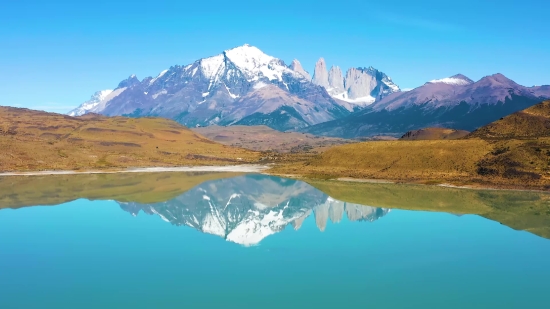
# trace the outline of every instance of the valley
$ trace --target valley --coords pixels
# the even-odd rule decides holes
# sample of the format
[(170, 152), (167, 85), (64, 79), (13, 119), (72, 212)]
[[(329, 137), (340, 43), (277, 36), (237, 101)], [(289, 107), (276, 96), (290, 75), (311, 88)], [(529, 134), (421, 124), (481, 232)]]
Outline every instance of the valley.
[(283, 132), (277, 131), (266, 126), (250, 126), (236, 125), (225, 127), (215, 125), (206, 127), (192, 128), (193, 131), (214, 141), (228, 146), (239, 147), (256, 151), (289, 153), (310, 152), (319, 153), (333, 146), (356, 142), (348, 139), (321, 137), (303, 133), (291, 132)]
[(366, 142), (332, 147), (326, 151), (307, 160), (277, 166), (272, 169), (272, 173), (283, 175), (303, 175), (309, 178), (335, 179), (348, 177), (358, 179), (386, 179), (408, 183), (440, 184), (449, 183), (462, 186), (506, 188), (516, 189), (523, 188), (546, 190), (550, 189), (550, 133), (548, 124), (550, 117), (550, 101), (546, 101), (527, 109), (513, 114), (481, 128), (462, 138), (454, 140), (407, 140)]
[(405, 92), (386, 74), (372, 67), (349, 68), (344, 73), (337, 64), (328, 68), (323, 57), (317, 61), (311, 76), (296, 59), (289, 65), (251, 45), (245, 44), (183, 66), (176, 64), (154, 76), (140, 80), (132, 74), (111, 90), (101, 90), (67, 115), (62, 115), (0, 106), (0, 145), (5, 151), (0, 152), (0, 170), (4, 172), (56, 170), (100, 171), (142, 167), (167, 167), (207, 165), (272, 164), (269, 173), (314, 178), (390, 179), (394, 181), (434, 184), (446, 183), (484, 187), (549, 189), (550, 185), (550, 144), (548, 102), (536, 104), (550, 97), (550, 86), (525, 87), (500, 74), (489, 75), (475, 81), (461, 74), (431, 81)]

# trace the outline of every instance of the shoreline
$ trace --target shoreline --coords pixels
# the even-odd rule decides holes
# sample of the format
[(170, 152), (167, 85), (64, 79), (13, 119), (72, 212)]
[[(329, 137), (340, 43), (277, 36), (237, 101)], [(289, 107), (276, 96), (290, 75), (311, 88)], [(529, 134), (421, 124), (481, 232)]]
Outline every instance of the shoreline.
[(451, 183), (425, 184), (414, 181), (406, 182), (398, 181), (387, 179), (367, 179), (344, 177), (328, 179), (320, 179), (310, 178), (295, 174), (285, 174), (269, 173), (269, 169), (272, 168), (271, 164), (259, 165), (261, 164), (243, 164), (239, 165), (228, 165), (218, 166), (214, 165), (208, 166), (191, 166), (169, 167), (137, 167), (121, 169), (105, 170), (87, 170), (83, 171), (67, 170), (54, 170), (27, 172), (4, 172), (0, 173), (0, 177), (21, 176), (38, 176), (61, 175), (98, 174), (137, 173), (152, 173), (175, 172), (223, 172), (246, 173), (258, 173), (268, 175), (295, 179), (305, 181), (309, 179), (317, 180), (343, 182), (381, 184), (391, 184), (418, 185), (453, 188), (459, 189), (480, 190), (517, 191), (550, 193), (550, 191), (537, 189), (521, 188), (506, 188), (488, 185), (484, 186), (455, 185)]
[(345, 183), (358, 183), (381, 184), (404, 185), (427, 186), (446, 188), (464, 189), (471, 190), (500, 191), (532, 192), (546, 193), (550, 194), (550, 191), (525, 187), (521, 188), (520, 187), (514, 188), (499, 187), (499, 185), (489, 185), (491, 184), (474, 186), (468, 185), (456, 185), (447, 182), (430, 184), (428, 183), (423, 183), (416, 181), (399, 181), (388, 179), (357, 178), (344, 177), (325, 179), (310, 178), (295, 174), (274, 174), (266, 173), (275, 176), (295, 179), (307, 182), (307, 180), (340, 182)]
[(260, 173), (270, 168), (266, 165), (249, 164), (245, 165), (242, 165), (207, 166), (192, 166), (170, 167), (152, 167), (130, 168), (115, 170), (88, 170), (84, 171), (66, 170), (34, 171), (36, 172), (6, 172), (0, 173), (0, 177), (19, 176), (32, 176), (55, 175), (67, 175), (90, 174), (104, 174), (127, 173), (142, 173), (165, 172), (224, 172), (247, 173)]

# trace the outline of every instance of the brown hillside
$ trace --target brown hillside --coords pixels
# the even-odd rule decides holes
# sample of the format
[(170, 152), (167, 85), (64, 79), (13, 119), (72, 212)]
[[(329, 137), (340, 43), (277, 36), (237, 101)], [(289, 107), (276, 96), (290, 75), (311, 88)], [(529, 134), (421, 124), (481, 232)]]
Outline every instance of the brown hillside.
[(283, 175), (303, 175), (309, 177), (329, 179), (343, 177), (375, 179), (390, 179), (400, 182), (449, 183), (460, 185), (487, 186), (506, 188), (528, 188), (550, 190), (550, 138), (540, 138), (536, 140), (507, 140), (495, 142), (478, 139), (446, 140), (388, 141), (366, 142), (332, 147), (328, 150), (312, 158), (299, 162), (290, 163), (274, 167), (270, 172)]
[(77, 117), (18, 108), (0, 107), (0, 171), (68, 170), (131, 167), (190, 165), (221, 165), (256, 161), (259, 157), (258, 153), (219, 144), (205, 138), (171, 120), (156, 118), (144, 118), (106, 117), (98, 115), (89, 115), (82, 117)]
[(406, 133), (399, 139), (404, 140), (440, 140), (445, 139), (449, 140), (458, 139), (467, 136), (470, 132), (462, 130), (458, 130), (443, 128), (424, 128), (426, 129), (413, 130)]
[(212, 126), (197, 128), (193, 128), (192, 130), (212, 140), (226, 145), (244, 148), (259, 151), (295, 152), (304, 151), (308, 151), (319, 152), (331, 146), (349, 143), (353, 141), (339, 138), (320, 137), (308, 134), (293, 132), (280, 132), (263, 125), (257, 126), (244, 126), (238, 125), (225, 127), (219, 126)]
[(469, 135), (468, 138), (497, 139), (505, 139), (518, 138), (523, 139), (527, 138), (550, 137), (550, 101), (545, 101), (529, 108), (512, 114), (490, 124), (480, 128)]
[[(477, 186), (489, 185), (505, 188), (532, 188), (550, 190), (550, 101), (546, 101), (519, 112), (513, 114), (479, 129), (460, 140), (430, 140), (383, 142), (367, 142), (333, 147), (325, 152), (302, 163), (298, 162), (274, 168), (273, 173), (307, 175), (314, 177), (333, 178), (341, 177), (387, 179), (408, 182), (438, 183), (445, 182)], [(427, 135), (434, 136), (431, 128)], [(411, 133), (409, 139), (416, 134)], [(425, 133), (417, 133), (418, 137)]]

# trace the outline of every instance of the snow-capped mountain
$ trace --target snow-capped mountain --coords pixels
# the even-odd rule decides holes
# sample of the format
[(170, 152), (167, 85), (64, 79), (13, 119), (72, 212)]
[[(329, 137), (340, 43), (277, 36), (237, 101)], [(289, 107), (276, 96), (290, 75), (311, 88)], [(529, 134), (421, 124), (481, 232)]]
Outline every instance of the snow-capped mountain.
[(90, 100), (87, 101), (81, 104), (78, 108), (74, 109), (68, 113), (68, 115), (73, 116), (80, 116), (89, 112), (98, 106), (101, 102), (106, 100), (108, 97), (113, 91), (113, 90), (108, 89), (106, 90), (98, 91), (91, 96)]
[(439, 84), (458, 85), (469, 85), (474, 83), (474, 81), (473, 81), (467, 77), (461, 74), (458, 74), (453, 76), (445, 78), (433, 80), (428, 83), (435, 84)]
[(205, 233), (216, 235), (232, 242), (247, 246), (257, 245), (266, 237), (281, 231), (290, 225), (299, 230), (303, 221), (313, 213), (318, 226), (321, 231), (325, 230), (328, 219), (335, 223), (340, 222), (344, 213), (353, 221), (373, 221), (385, 215), (390, 210), (385, 209), (346, 203), (332, 199), (325, 194), (304, 182), (263, 175), (247, 175), (233, 178), (217, 180), (204, 183), (169, 201), (153, 204), (119, 203), (121, 208), (135, 216), (141, 211), (148, 214), (156, 214), (163, 220), (178, 226), (189, 226)]
[(256, 47), (247, 44), (225, 51), (218, 55), (198, 60), (186, 66), (173, 66), (161, 72), (155, 77), (149, 77), (140, 81), (133, 75), (123, 82), (111, 93), (117, 95), (94, 102), (94, 107), (82, 106), (77, 109), (106, 115), (149, 116), (158, 116), (170, 118), (188, 126), (203, 126), (213, 124), (229, 125), (238, 123), (247, 124), (266, 124), (275, 129), (284, 130), (297, 129), (325, 121), (336, 119), (350, 113), (348, 104), (336, 100), (329, 95), (324, 88), (311, 83), (309, 76), (296, 59), (289, 67), (281, 60), (264, 53)]
[(371, 67), (367, 68), (349, 68), (344, 76), (339, 66), (332, 66), (328, 72), (324, 58), (320, 58), (316, 64), (313, 79), (313, 83), (324, 87), (333, 98), (351, 103), (357, 109), (361, 107), (367, 106), (393, 93), (401, 91), (399, 87), (385, 74)]
[(309, 127), (302, 131), (320, 135), (347, 137), (354, 137), (380, 135), (401, 136), (407, 131), (420, 129), (428, 127), (443, 127), (471, 131), (505, 116), (517, 111), (522, 110), (550, 97), (550, 86), (526, 87), (518, 84), (501, 74), (496, 74), (484, 77), (476, 82), (463, 75), (459, 74), (450, 77), (431, 81), (410, 91), (393, 93), (376, 102), (364, 109), (343, 118)]

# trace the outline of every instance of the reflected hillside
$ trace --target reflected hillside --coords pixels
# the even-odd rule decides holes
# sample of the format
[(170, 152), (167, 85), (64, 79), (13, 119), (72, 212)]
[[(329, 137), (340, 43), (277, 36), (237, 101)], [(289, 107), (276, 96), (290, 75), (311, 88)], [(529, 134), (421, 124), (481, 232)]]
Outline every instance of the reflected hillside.
[(324, 231), (329, 219), (335, 223), (340, 222), (345, 214), (351, 221), (373, 221), (388, 213), (387, 209), (378, 208), (342, 202), (334, 199), (304, 182), (265, 175), (246, 175), (243, 176), (206, 182), (190, 190), (171, 200), (160, 203), (143, 204), (133, 202), (127, 203), (119, 202), (121, 208), (135, 216), (141, 211), (151, 215), (155, 214), (164, 220), (178, 226), (190, 226), (202, 232), (219, 236), (229, 241), (248, 246), (258, 244), (266, 237), (281, 231), (290, 224), (298, 230), (306, 218), (313, 215), (319, 230)]
[(185, 173), (181, 172), (165, 172), (163, 173), (130, 173), (96, 174), (58, 175), (32, 176), (16, 176), (0, 177), (0, 208), (16, 208), (39, 205), (57, 205), (81, 198), (92, 200), (113, 200), (129, 202), (152, 203), (165, 201), (171, 199), (204, 182), (210, 180), (238, 176), (238, 173), (200, 172)]
[(524, 230), (545, 238), (550, 238), (550, 193), (542, 192), (491, 190), (478, 190), (418, 185), (380, 184), (311, 180), (307, 180), (311, 185), (335, 198), (349, 202), (393, 209), (400, 209), (445, 212), (456, 214), (475, 214), (501, 223), (517, 230)]
[(499, 222), (513, 229), (526, 231), (550, 239), (550, 193), (532, 192), (460, 189), (434, 186), (360, 183), (314, 180), (301, 181), (262, 175), (241, 175), (233, 173), (170, 173), (135, 173), (0, 177), (0, 208), (16, 208), (39, 205), (57, 205), (81, 198), (92, 200), (116, 200), (124, 210), (136, 215), (141, 211), (147, 214), (154, 214), (175, 225), (186, 225), (206, 233), (214, 234), (234, 242), (247, 245), (256, 244), (269, 235), (279, 232), (289, 225), (298, 230), (306, 218), (312, 215), (320, 231), (324, 231), (329, 220), (334, 223), (340, 222), (344, 216), (353, 221), (374, 221), (393, 209), (445, 212), (457, 215), (474, 214)]

